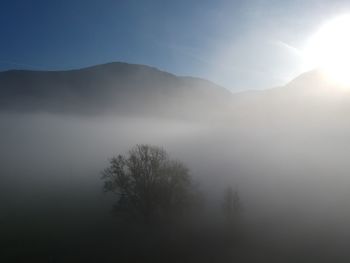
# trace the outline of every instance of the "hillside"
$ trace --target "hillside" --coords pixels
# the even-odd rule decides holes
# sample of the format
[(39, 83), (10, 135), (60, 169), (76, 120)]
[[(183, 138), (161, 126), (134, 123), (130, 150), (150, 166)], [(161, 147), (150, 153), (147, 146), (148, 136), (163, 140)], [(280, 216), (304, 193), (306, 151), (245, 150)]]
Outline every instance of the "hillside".
[(82, 69), (65, 71), (36, 71), (14, 70), (0, 73), (0, 110), (5, 111), (62, 113), (91, 115), (106, 114), (113, 114), (139, 116), (166, 117), (186, 118), (220, 114), (229, 106), (231, 93), (225, 89), (203, 79), (188, 77), (180, 77), (148, 66), (122, 63), (110, 63)]
[(277, 128), (280, 129), (286, 125), (296, 126), (301, 129), (314, 124), (320, 126), (326, 127), (333, 124), (337, 126), (345, 124), (347, 118), (344, 118), (349, 110), (350, 95), (349, 90), (334, 83), (319, 71), (316, 70), (304, 73), (287, 83), (286, 85), (266, 90), (258, 91), (243, 92), (235, 95), (233, 102), (233, 109), (232, 113), (235, 118), (232, 122), (239, 121), (246, 125), (255, 125), (264, 126), (273, 125)]

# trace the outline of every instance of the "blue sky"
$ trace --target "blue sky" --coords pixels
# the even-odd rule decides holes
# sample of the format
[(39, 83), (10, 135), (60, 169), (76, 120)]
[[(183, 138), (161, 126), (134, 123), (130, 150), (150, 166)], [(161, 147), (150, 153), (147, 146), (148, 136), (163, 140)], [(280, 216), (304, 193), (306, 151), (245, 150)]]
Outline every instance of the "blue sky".
[(265, 0), (253, 1), (232, 1), (222, 0), (182, 1), (155, 0), (143, 1), (127, 0), (123, 1), (113, 0), (0, 0), (0, 70), (19, 68), (52, 70), (78, 68), (113, 61), (121, 61), (151, 65), (176, 74), (197, 76), (209, 79), (232, 90), (269, 88), (277, 85), (281, 85), (301, 72), (301, 58), (294, 49), (302, 49), (308, 38), (324, 21), (337, 15), (350, 12), (349, 1), (300, 0), (288, 1)]

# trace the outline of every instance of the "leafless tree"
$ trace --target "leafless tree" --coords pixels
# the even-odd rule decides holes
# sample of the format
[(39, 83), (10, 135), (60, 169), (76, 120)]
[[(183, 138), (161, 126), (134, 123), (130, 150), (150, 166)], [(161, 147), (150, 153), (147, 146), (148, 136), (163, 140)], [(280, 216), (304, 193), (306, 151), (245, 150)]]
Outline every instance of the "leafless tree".
[(232, 223), (237, 219), (237, 215), (242, 211), (242, 207), (238, 191), (234, 191), (231, 186), (230, 186), (226, 188), (224, 192), (223, 209), (224, 214), (228, 222)]
[(130, 215), (143, 217), (144, 220), (148, 221), (156, 217), (170, 216), (180, 213), (186, 208), (189, 203), (191, 194), (191, 178), (188, 170), (185, 165), (178, 161), (170, 160), (168, 155), (164, 149), (158, 147), (147, 145), (135, 145), (126, 156), (120, 155), (111, 159), (110, 164), (103, 172), (104, 187), (105, 191), (110, 191), (118, 195), (118, 201), (115, 207), (119, 212), (124, 212)]

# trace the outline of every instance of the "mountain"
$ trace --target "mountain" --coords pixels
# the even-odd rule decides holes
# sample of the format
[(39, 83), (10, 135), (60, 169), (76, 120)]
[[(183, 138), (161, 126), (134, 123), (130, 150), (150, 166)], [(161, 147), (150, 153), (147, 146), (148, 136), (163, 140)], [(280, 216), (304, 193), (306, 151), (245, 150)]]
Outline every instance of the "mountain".
[(343, 87), (326, 77), (326, 75), (319, 70), (313, 70), (300, 75), (283, 86), (260, 91), (243, 92), (235, 95), (233, 102), (233, 109), (232, 113), (236, 120), (239, 120), (245, 124), (273, 125), (279, 129), (287, 125), (303, 125), (307, 126), (312, 125), (330, 125), (335, 122), (339, 125), (346, 120), (345, 117), (350, 110), (350, 90)]
[(297, 121), (298, 125), (328, 119), (340, 118), (350, 111), (350, 94), (328, 79), (318, 69), (302, 74), (283, 86), (261, 91), (252, 91), (233, 94), (224, 88), (204, 79), (177, 76), (148, 66), (116, 62), (81, 69), (64, 71), (37, 71), (15, 70), (0, 72), (0, 112), (42, 112), (58, 114), (69, 114), (93, 116), (108, 115), (115, 115), (140, 117), (215, 120), (222, 120), (245, 125), (267, 124), (280, 125), (284, 123), (292, 124)]
[(15, 70), (0, 72), (0, 111), (29, 112), (46, 112), (53, 113), (98, 115), (99, 114), (115, 114), (137, 116), (168, 117), (186, 118), (220, 114), (229, 107), (232, 94), (227, 90), (209, 81), (197, 78), (187, 77), (180, 77), (148, 66), (115, 62), (76, 70), (62, 71), (37, 71)]

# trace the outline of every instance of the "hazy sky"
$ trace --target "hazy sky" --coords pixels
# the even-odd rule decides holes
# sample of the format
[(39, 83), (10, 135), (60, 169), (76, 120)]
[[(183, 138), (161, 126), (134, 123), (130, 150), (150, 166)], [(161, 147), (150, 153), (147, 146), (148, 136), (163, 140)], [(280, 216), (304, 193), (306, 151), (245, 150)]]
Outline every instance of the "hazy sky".
[(43, 69), (66, 69), (83, 67), (113, 61), (121, 61), (151, 65), (176, 74), (204, 77), (233, 90), (269, 88), (284, 83), (300, 73), (302, 60), (296, 49), (302, 49), (309, 36), (325, 21), (337, 15), (350, 12), (350, 1), (310, 0), (279, 1), (275, 0), (237, 1), (218, 0), (214, 1), (202, 0), (180, 0), (176, 1), (160, 0), (137, 1), (105, 0), (1, 0), (0, 5), (0, 70), (16, 68)]

